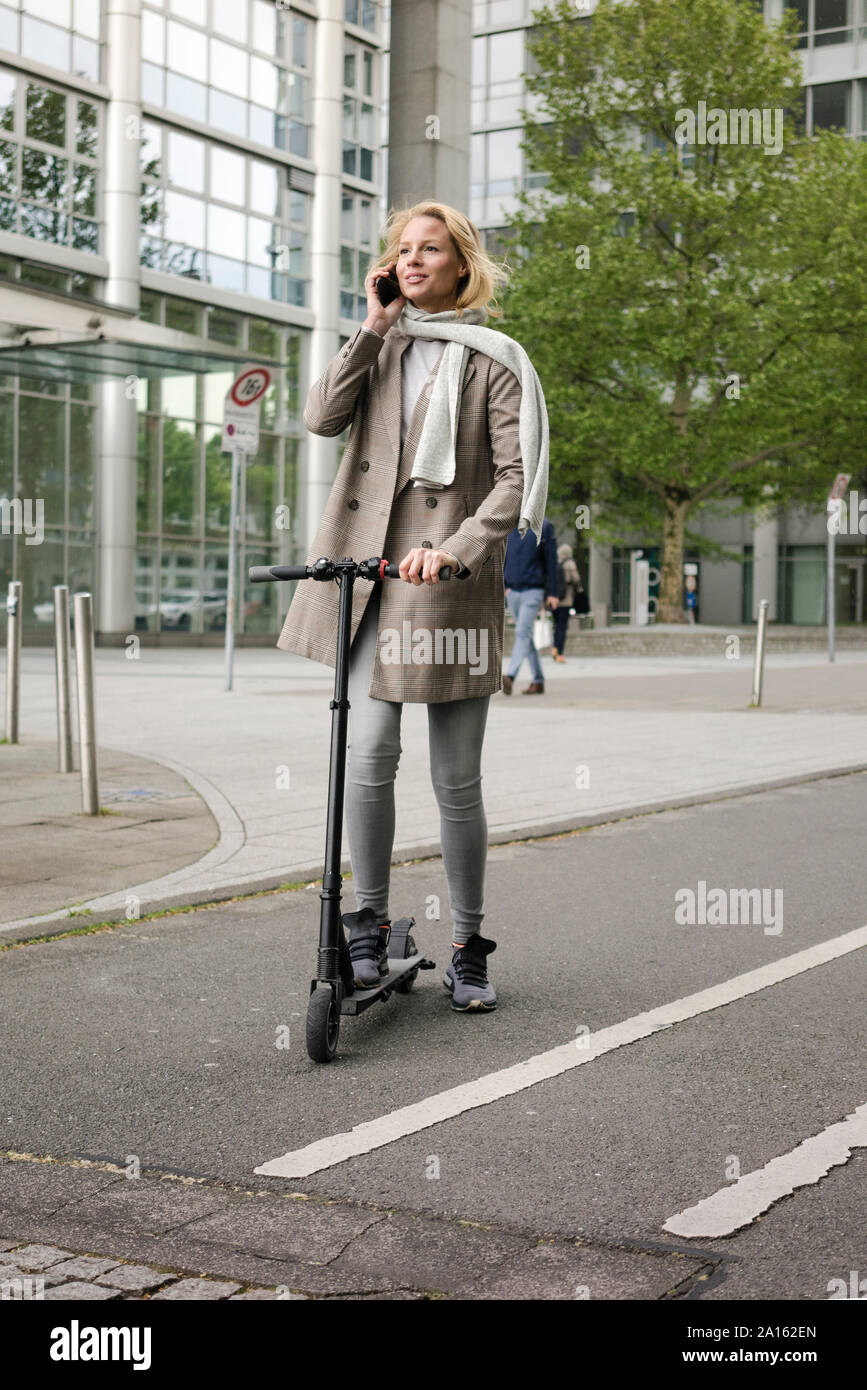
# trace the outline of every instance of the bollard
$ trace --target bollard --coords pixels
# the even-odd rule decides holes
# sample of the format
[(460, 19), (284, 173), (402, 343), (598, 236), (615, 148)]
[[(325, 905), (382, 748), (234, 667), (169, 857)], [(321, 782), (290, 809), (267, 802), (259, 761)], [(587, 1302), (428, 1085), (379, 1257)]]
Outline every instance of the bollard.
[(22, 585), (20, 581), (10, 581), (6, 605), (7, 621), (7, 656), (5, 736), (9, 744), (18, 744), (18, 721), (20, 685), (21, 635), (22, 613)]
[(74, 771), (71, 720), (70, 688), (69, 599), (68, 585), (54, 586), (55, 656), (57, 710), (58, 758), (58, 771), (65, 773)]
[(99, 811), (93, 670), (93, 655), (94, 645), (92, 595), (86, 591), (74, 594), (75, 643), (81, 774), (82, 784), (82, 809), (84, 814), (97, 815)]
[(769, 600), (760, 600), (759, 604), (758, 621), (751, 707), (757, 707), (761, 706), (766, 628)]

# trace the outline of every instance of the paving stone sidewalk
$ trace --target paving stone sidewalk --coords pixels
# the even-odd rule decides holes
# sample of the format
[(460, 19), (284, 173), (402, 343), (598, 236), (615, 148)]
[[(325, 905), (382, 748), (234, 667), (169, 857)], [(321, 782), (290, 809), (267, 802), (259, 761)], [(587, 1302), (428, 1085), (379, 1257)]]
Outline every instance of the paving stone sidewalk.
[[(97, 720), (102, 782), (100, 799), (112, 816), (82, 817), (78, 776), (53, 771), (54, 695), (50, 652), (27, 650), (23, 656), (21, 745), (0, 747), (0, 808), (7, 831), (0, 881), (0, 939), (4, 943), (91, 923), (115, 921), (315, 880), (321, 875), (328, 781), (331, 669), (278, 652), (238, 651), (234, 690), (225, 692), (219, 651), (144, 650), (138, 663), (102, 648), (96, 652)], [(749, 710), (751, 662), (709, 656), (576, 659), (561, 666), (544, 657), (545, 696), (523, 698), (526, 668), (510, 699), (499, 693), (491, 702), (482, 764), (490, 844), (571, 829), (867, 766), (867, 652), (845, 651), (833, 667), (817, 653), (780, 654), (768, 660), (762, 710)], [(427, 711), (423, 705), (406, 705), (401, 719), (402, 756), (396, 784), (397, 831), (392, 862), (440, 854), (440, 821), (429, 773)], [(351, 871), (344, 840), (343, 872)]]

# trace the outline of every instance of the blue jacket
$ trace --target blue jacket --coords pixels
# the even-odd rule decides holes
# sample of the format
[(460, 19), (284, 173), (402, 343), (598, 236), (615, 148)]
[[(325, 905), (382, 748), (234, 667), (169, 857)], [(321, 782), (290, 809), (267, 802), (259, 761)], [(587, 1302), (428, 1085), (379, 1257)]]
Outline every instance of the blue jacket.
[(538, 546), (532, 531), (528, 529), (522, 540), (517, 527), (509, 534), (504, 565), (504, 584), (506, 588), (519, 590), (533, 588), (543, 589), (546, 598), (550, 596), (558, 597), (559, 581), (556, 536), (553, 524), (545, 518), (542, 525), (541, 540)]

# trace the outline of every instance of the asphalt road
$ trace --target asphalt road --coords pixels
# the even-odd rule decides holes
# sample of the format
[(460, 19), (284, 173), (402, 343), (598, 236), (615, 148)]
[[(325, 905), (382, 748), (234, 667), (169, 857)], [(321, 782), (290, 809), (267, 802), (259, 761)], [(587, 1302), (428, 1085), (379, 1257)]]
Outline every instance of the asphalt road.
[[(864, 842), (867, 774), (856, 774), (639, 818), (542, 841), (496, 847), (489, 854), (485, 932), (499, 943), (490, 965), (501, 1007), (488, 1017), (452, 1013), (439, 979), (450, 954), (446, 883), (439, 859), (393, 868), (391, 915), (416, 914), (416, 939), (440, 969), (420, 975), (414, 991), (344, 1022), (336, 1062), (317, 1068), (305, 1055), (304, 1015), (318, 927), (318, 890), (278, 894), (1, 952), (0, 1149), (19, 1153), (90, 1156), (249, 1184), (263, 1190), (309, 1192), (601, 1241), (689, 1248), (690, 1241), (663, 1231), (666, 1220), (726, 1186), (733, 1157), (745, 1175), (867, 1103), (864, 1038), (867, 950), (861, 949), (596, 1058), (587, 1064), (300, 1180), (251, 1176), (268, 1160), (535, 1055), (768, 964), (865, 925), (867, 918)], [(848, 1161), (782, 1200), (738, 1233), (694, 1244), (726, 1255), (725, 1273), (705, 1298), (826, 1299), (829, 1280), (867, 1273), (867, 1150), (856, 1147)], [(784, 914), (779, 934), (762, 924), (682, 925), (675, 920), (676, 893), (703, 880), (711, 887), (783, 889)], [(443, 898), (442, 921), (425, 921), (424, 902), (433, 893)], [(343, 906), (355, 908), (350, 879)]]

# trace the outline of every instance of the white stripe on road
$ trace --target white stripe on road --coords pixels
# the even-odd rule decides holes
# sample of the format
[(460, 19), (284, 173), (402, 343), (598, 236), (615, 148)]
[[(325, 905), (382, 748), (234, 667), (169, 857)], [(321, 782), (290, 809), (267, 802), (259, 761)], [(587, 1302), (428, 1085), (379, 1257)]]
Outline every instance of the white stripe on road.
[(790, 1152), (772, 1160), (762, 1168), (745, 1175), (708, 1198), (670, 1218), (663, 1226), (664, 1230), (680, 1236), (709, 1238), (725, 1236), (748, 1224), (773, 1204), (799, 1187), (816, 1183), (834, 1167), (847, 1162), (854, 1148), (867, 1146), (867, 1103), (841, 1121), (831, 1125), (817, 1135), (810, 1137)]
[(352, 1131), (335, 1134), (267, 1162), (254, 1169), (256, 1175), (296, 1178), (304, 1177), (373, 1150), (554, 1077), (678, 1023), (713, 1010), (866, 946), (867, 925), (673, 1002), (562, 1045), (547, 1052), (354, 1127)]

